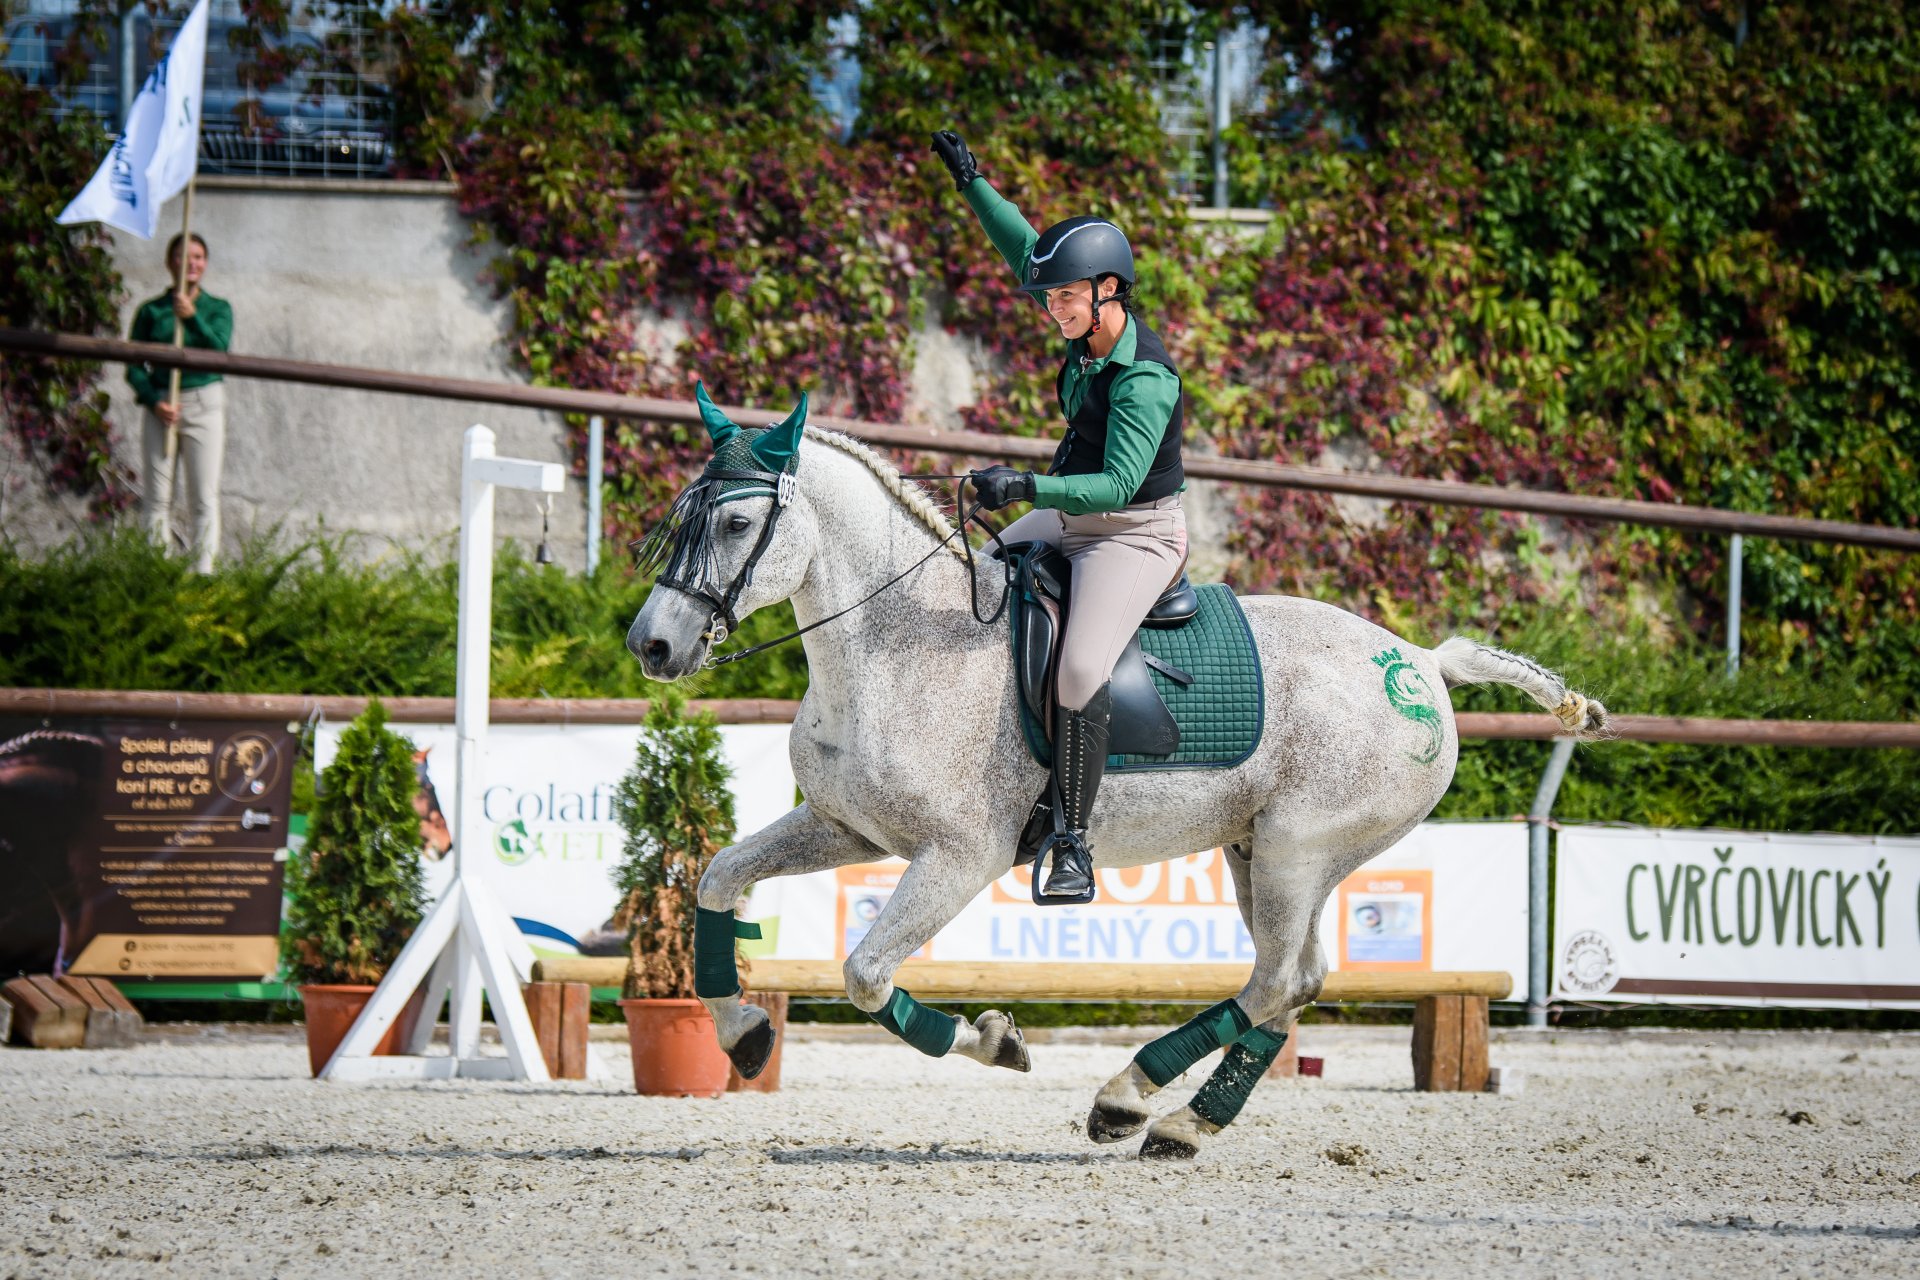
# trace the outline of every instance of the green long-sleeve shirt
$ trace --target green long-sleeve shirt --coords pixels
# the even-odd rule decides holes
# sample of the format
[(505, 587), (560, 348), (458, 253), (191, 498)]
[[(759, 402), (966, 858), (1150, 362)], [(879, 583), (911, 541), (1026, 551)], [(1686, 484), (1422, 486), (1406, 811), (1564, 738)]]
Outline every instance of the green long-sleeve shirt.
[[(195, 301), (195, 315), (184, 322), (184, 346), (226, 352), (232, 339), (233, 315), (229, 302), (202, 292)], [(142, 304), (134, 315), (130, 337), (135, 342), (172, 343), (176, 319), (170, 290)], [(126, 375), (139, 403), (150, 408), (168, 398), (169, 372), (165, 367), (129, 362)], [(180, 380), (184, 391), (223, 380), (220, 374), (185, 369)]]
[[(1136, 331), (1131, 319), (1107, 357), (1085, 360), (1090, 353), (1085, 339), (1069, 340), (1061, 393), (1064, 413), (1070, 418), (1082, 406), (1090, 382), (1112, 364), (1123, 366), (1109, 388), (1109, 417), (1102, 471), (1079, 476), (1035, 475), (1035, 505), (1078, 515), (1120, 510), (1145, 481), (1181, 392), (1179, 380), (1172, 370), (1151, 361), (1136, 362)], [(1020, 280), (1025, 280), (1031, 252), (1039, 237), (1020, 210), (997, 193), (984, 179), (977, 179), (966, 188), (966, 197), (995, 247)]]

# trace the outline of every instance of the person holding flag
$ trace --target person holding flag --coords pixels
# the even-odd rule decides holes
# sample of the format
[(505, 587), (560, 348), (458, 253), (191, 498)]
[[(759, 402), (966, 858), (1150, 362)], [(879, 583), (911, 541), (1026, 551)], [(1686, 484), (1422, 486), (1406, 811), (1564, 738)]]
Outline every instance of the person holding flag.
[[(154, 65), (129, 111), (118, 138), (89, 183), (56, 219), (62, 226), (97, 221), (150, 241), (158, 230), (161, 207), (184, 190), (183, 230), (168, 249), (175, 288), (139, 308), (132, 337), (225, 351), (232, 335), (231, 307), (199, 289), (207, 258), (205, 241), (191, 233), (192, 183), (196, 173), (210, 0), (197, 0), (165, 55)], [(154, 365), (129, 367), (129, 377), (142, 404), (150, 410), (144, 444), (146, 516), (149, 530), (165, 544), (168, 534), (174, 469), (183, 427), (189, 434), (187, 467), (195, 514), (194, 551), (199, 572), (210, 572), (218, 546), (218, 483), (224, 449), (224, 388), (216, 374), (183, 375), (175, 366), (168, 376), (168, 395), (162, 403)]]
[[(156, 366), (129, 362), (126, 375), (139, 403), (144, 406), (142, 507), (149, 536), (162, 547), (169, 546), (174, 486), (174, 441), (191, 500), (192, 550), (196, 573), (210, 573), (220, 544), (219, 492), (226, 433), (225, 386), (220, 374), (197, 371), (182, 372), (170, 393), (168, 376)], [(170, 343), (180, 334), (186, 347), (227, 351), (233, 333), (233, 312), (229, 302), (205, 292), (201, 284), (210, 258), (205, 240), (196, 234), (184, 234), (171, 240), (166, 254), (169, 273), (182, 286), (144, 302), (135, 313), (130, 336), (136, 342)]]

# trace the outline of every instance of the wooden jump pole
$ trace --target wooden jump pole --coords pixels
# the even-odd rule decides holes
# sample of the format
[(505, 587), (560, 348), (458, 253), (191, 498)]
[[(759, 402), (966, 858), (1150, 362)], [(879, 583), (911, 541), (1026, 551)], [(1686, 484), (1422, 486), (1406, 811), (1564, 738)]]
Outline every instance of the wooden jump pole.
[[(1239, 993), (1251, 967), (1231, 964), (1054, 964), (908, 960), (894, 978), (923, 999), (951, 1001), (1012, 1000), (1029, 1001), (1217, 1001)], [(1513, 990), (1513, 977), (1504, 971), (1334, 972), (1328, 974), (1319, 1000), (1331, 1002), (1412, 1000), (1440, 996), (1470, 996), (1505, 1000)], [(840, 961), (760, 958), (752, 961), (745, 983), (749, 990), (807, 997), (845, 997), (845, 979)], [(537, 981), (584, 982), (597, 987), (620, 986), (628, 963), (625, 957), (544, 957), (535, 964)]]

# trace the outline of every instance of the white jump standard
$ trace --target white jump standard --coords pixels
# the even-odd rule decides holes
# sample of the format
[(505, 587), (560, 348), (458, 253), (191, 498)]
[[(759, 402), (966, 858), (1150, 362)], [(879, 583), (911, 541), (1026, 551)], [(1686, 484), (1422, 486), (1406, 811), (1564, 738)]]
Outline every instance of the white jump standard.
[[(489, 722), (489, 697), (494, 495), (496, 486), (552, 494), (565, 487), (562, 465), (494, 456), (494, 432), (477, 424), (465, 432), (460, 542), (456, 696), (456, 800), (453, 882), (414, 933), (320, 1076), (330, 1080), (473, 1077), (544, 1082), (551, 1080), (520, 987), (531, 978), (533, 953), (481, 881), (464, 874), (483, 837), (481, 757)], [(403, 1055), (374, 1057), (372, 1051), (424, 980), (427, 1004)], [(479, 1054), (480, 1014), (484, 991), (508, 1055), (503, 1059)], [(441, 1004), (450, 995), (450, 1053), (443, 1056), (426, 1056)]]

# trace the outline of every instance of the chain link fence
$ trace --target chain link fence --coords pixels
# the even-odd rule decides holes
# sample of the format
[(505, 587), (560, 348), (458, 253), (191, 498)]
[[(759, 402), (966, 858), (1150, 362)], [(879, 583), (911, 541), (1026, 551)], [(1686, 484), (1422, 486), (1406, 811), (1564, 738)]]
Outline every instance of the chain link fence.
[[(210, 15), (199, 172), (332, 178), (382, 178), (392, 170), (391, 113), (379, 39), (352, 18), (353, 7), (297, 3), (285, 36), (267, 36), (256, 49), (235, 38), (247, 28), (238, 0), (215, 0)], [(107, 33), (106, 48), (85, 48), (86, 75), (77, 85), (60, 86), (54, 64), (75, 34), (74, 5), (42, 1), (5, 22), (3, 71), (55, 94), (58, 114), (91, 113), (113, 132), (131, 98), (178, 30), (179, 18), (154, 19), (141, 7)]]
[[(233, 38), (247, 29), (239, 0), (215, 0), (211, 15), (200, 172), (333, 178), (382, 178), (392, 173), (391, 106), (380, 39), (355, 19), (359, 7), (316, 2), (296, 4), (288, 32), (252, 50)], [(1173, 193), (1198, 206), (1228, 203), (1213, 157), (1214, 128), (1262, 109), (1265, 29), (1247, 21), (1222, 34), (1218, 59), (1213, 41), (1195, 41), (1184, 33), (1161, 36), (1150, 59), (1159, 113), (1169, 144), (1169, 176)], [(106, 49), (87, 49), (86, 77), (73, 87), (59, 87), (54, 65), (76, 28), (71, 0), (32, 0), (27, 11), (6, 19), (4, 71), (55, 93), (58, 113), (89, 112), (114, 130), (129, 100), (177, 29), (178, 19), (151, 19), (142, 6), (107, 34)], [(859, 108), (859, 24), (851, 17), (836, 24), (831, 62), (814, 77), (813, 93), (843, 139), (851, 133)], [(123, 33), (130, 32), (133, 57), (123, 58)]]

